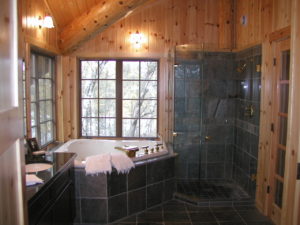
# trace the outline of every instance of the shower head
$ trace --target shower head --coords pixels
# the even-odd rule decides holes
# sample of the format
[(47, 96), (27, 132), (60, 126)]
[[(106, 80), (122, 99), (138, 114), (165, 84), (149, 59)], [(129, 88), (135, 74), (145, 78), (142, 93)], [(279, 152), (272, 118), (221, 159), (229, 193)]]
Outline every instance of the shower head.
[(238, 65), (237, 72), (240, 73), (244, 72), (247, 66), (247, 64), (245, 63), (243, 64), (239, 66)]

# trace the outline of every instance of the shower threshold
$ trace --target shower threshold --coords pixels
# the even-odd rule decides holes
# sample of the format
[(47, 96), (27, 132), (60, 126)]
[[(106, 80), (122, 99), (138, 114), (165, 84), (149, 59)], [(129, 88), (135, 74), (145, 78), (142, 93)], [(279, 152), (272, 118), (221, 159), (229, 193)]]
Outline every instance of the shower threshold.
[(255, 200), (245, 191), (238, 185), (232, 181), (228, 180), (191, 180), (181, 179), (176, 181), (176, 191), (174, 194), (174, 198), (178, 200), (186, 202), (194, 205), (207, 207), (212, 206), (220, 206), (253, 205)]

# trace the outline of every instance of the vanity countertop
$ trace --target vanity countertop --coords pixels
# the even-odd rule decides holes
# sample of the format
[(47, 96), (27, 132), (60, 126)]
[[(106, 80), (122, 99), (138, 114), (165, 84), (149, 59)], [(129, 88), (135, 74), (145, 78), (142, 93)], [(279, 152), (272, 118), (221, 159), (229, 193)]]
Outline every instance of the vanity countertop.
[(37, 156), (34, 160), (27, 161), (27, 164), (32, 163), (44, 163), (42, 162), (51, 163), (53, 166), (49, 169), (45, 170), (34, 173), (36, 176), (44, 181), (42, 184), (38, 184), (30, 186), (26, 186), (26, 199), (28, 202), (32, 200), (35, 195), (42, 189), (44, 189), (58, 178), (59, 176), (65, 169), (70, 167), (73, 163), (76, 156), (76, 154), (74, 153), (54, 153), (56, 152), (47, 154), (43, 157), (38, 158)]

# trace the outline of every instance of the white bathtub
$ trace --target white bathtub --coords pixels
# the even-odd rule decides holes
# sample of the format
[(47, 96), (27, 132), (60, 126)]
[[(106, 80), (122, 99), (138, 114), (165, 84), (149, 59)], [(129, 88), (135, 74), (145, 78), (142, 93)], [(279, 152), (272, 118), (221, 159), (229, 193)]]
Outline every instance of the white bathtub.
[[(84, 139), (75, 139), (67, 142), (58, 148), (55, 152), (73, 152), (77, 154), (75, 161), (75, 167), (84, 167), (85, 161), (85, 157), (95, 155), (106, 153), (120, 152), (120, 150), (115, 149), (115, 147), (130, 146), (137, 146), (140, 150), (136, 152), (136, 157), (130, 159), (134, 161), (138, 161), (157, 157), (165, 155), (169, 153), (164, 143), (163, 148), (160, 148), (160, 152), (156, 152), (155, 145), (162, 142), (143, 140), (106, 140)], [(149, 146), (149, 153), (145, 154), (144, 150), (141, 148), (144, 146)], [(154, 154), (150, 151), (154, 147)]]

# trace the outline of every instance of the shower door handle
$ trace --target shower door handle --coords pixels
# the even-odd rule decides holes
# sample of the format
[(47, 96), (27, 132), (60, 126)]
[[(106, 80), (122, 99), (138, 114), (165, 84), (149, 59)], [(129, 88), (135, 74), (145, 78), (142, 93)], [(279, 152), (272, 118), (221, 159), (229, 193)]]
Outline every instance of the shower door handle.
[(204, 140), (207, 141), (209, 141), (213, 138), (210, 136), (205, 136)]
[(174, 136), (172, 137), (177, 137), (179, 135), (183, 134), (183, 132), (177, 132), (173, 131), (172, 135)]

